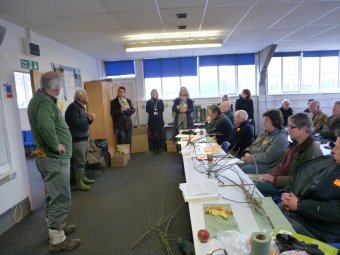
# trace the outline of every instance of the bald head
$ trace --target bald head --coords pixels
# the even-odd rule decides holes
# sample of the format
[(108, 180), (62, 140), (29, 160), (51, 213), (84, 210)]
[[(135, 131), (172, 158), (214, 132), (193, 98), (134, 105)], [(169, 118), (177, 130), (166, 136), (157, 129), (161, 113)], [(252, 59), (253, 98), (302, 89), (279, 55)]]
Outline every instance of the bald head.
[(321, 111), (320, 106), (320, 102), (318, 101), (311, 101), (309, 104), (309, 109), (311, 113), (316, 114), (320, 113)]
[(41, 79), (40, 84), (41, 89), (44, 90), (48, 89), (48, 88), (52, 90), (56, 89), (57, 86), (60, 85), (60, 75), (57, 73), (53, 71), (50, 71), (42, 75)]
[(223, 112), (227, 112), (231, 110), (231, 103), (228, 101), (224, 101), (221, 105), (221, 111)]

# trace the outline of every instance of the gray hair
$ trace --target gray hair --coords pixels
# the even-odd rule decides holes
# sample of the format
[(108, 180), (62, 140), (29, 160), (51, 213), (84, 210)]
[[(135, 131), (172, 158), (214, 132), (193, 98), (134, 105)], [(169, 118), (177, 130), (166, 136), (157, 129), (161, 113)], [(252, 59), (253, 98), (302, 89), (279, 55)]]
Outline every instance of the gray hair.
[(239, 110), (235, 112), (235, 114), (236, 116), (237, 112), (244, 121), (247, 120), (248, 120), (248, 113), (244, 110)]
[(86, 94), (86, 90), (82, 89), (79, 89), (75, 91), (74, 97), (74, 101), (76, 101), (85, 94)]
[(340, 106), (340, 101), (335, 101), (334, 104), (334, 106)]
[(312, 134), (313, 130), (312, 129), (312, 120), (310, 116), (308, 114), (304, 113), (299, 113), (289, 116), (288, 120), (294, 124), (297, 128), (301, 128), (305, 126), (307, 127), (307, 132), (308, 134)]
[(48, 88), (54, 90), (59, 84), (60, 86), (61, 80), (60, 76), (58, 73), (51, 71), (42, 75), (40, 82), (40, 87), (42, 90), (46, 90)]
[(287, 99), (283, 99), (282, 101), (282, 105), (287, 102), (289, 103), (291, 102)]

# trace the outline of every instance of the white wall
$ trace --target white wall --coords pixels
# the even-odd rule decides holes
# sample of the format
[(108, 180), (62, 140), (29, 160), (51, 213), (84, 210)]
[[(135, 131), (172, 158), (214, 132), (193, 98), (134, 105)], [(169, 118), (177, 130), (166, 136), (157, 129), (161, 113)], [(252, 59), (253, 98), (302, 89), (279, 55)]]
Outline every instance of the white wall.
[(82, 81), (96, 80), (104, 77), (103, 72), (103, 66), (101, 61), (75, 50), (32, 32), (31, 33), (32, 41), (40, 46), (41, 57), (34, 57), (23, 55), (22, 39), (26, 37), (26, 29), (9, 22), (0, 19), (0, 24), (8, 29), (3, 42), (0, 46), (0, 78), (1, 90), (4, 88), (1, 86), (7, 82), (13, 85), (14, 94), (14, 98), (8, 99), (1, 93), (2, 97), (7, 131), (8, 135), (10, 155), (13, 169), (16, 171), (17, 177), (5, 183), (0, 185), (0, 215), (29, 196), (30, 196), (30, 190), (28, 180), (24, 150), (22, 143), (20, 116), (26, 117), (24, 111), (20, 114), (17, 105), (13, 71), (28, 71), (21, 69), (20, 63), (20, 59), (25, 59), (37, 61), (39, 65), (39, 72), (45, 72), (51, 70), (51, 62), (81, 69)]

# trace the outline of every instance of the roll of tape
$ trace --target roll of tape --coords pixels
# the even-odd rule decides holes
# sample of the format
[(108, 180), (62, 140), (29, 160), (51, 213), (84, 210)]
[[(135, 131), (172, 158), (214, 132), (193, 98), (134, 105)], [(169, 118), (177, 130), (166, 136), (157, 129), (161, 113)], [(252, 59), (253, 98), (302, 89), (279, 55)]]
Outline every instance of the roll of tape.
[(271, 237), (267, 234), (263, 232), (253, 232), (251, 236), (251, 255), (269, 255), (270, 251), (270, 249)]

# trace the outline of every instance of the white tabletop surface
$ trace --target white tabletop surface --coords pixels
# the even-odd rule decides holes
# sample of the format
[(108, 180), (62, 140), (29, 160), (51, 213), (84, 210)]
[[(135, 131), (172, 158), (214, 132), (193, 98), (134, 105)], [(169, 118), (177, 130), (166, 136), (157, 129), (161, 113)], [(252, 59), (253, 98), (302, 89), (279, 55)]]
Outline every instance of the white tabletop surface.
[[(248, 204), (239, 202), (245, 202), (245, 198), (243, 193), (239, 187), (234, 182), (241, 184), (240, 178), (246, 183), (245, 187), (249, 190), (254, 192), (255, 196), (260, 198), (262, 195), (254, 186), (252, 180), (234, 163), (241, 162), (239, 159), (233, 158), (227, 158), (223, 150), (219, 152), (214, 154), (214, 159), (217, 164), (213, 164), (215, 169), (221, 164), (225, 170), (220, 170), (219, 174), (226, 176), (231, 180), (229, 181), (224, 179), (224, 184), (220, 184), (219, 193), (221, 198), (215, 199), (189, 202), (189, 207), (191, 224), (196, 255), (205, 255), (209, 253), (214, 249), (222, 247), (218, 240), (211, 237), (207, 243), (202, 243), (198, 240), (197, 233), (200, 229), (205, 229), (205, 223), (203, 205), (206, 204), (230, 204), (232, 211), (241, 233), (249, 237), (253, 231), (265, 231), (259, 227), (254, 217)], [(207, 160), (197, 160), (195, 156), (204, 154), (204, 148), (218, 145), (213, 143), (197, 144), (193, 145), (189, 144), (185, 141), (181, 141), (180, 143), (182, 147), (184, 168), (187, 183), (198, 182), (208, 178), (205, 170), (209, 168)]]

